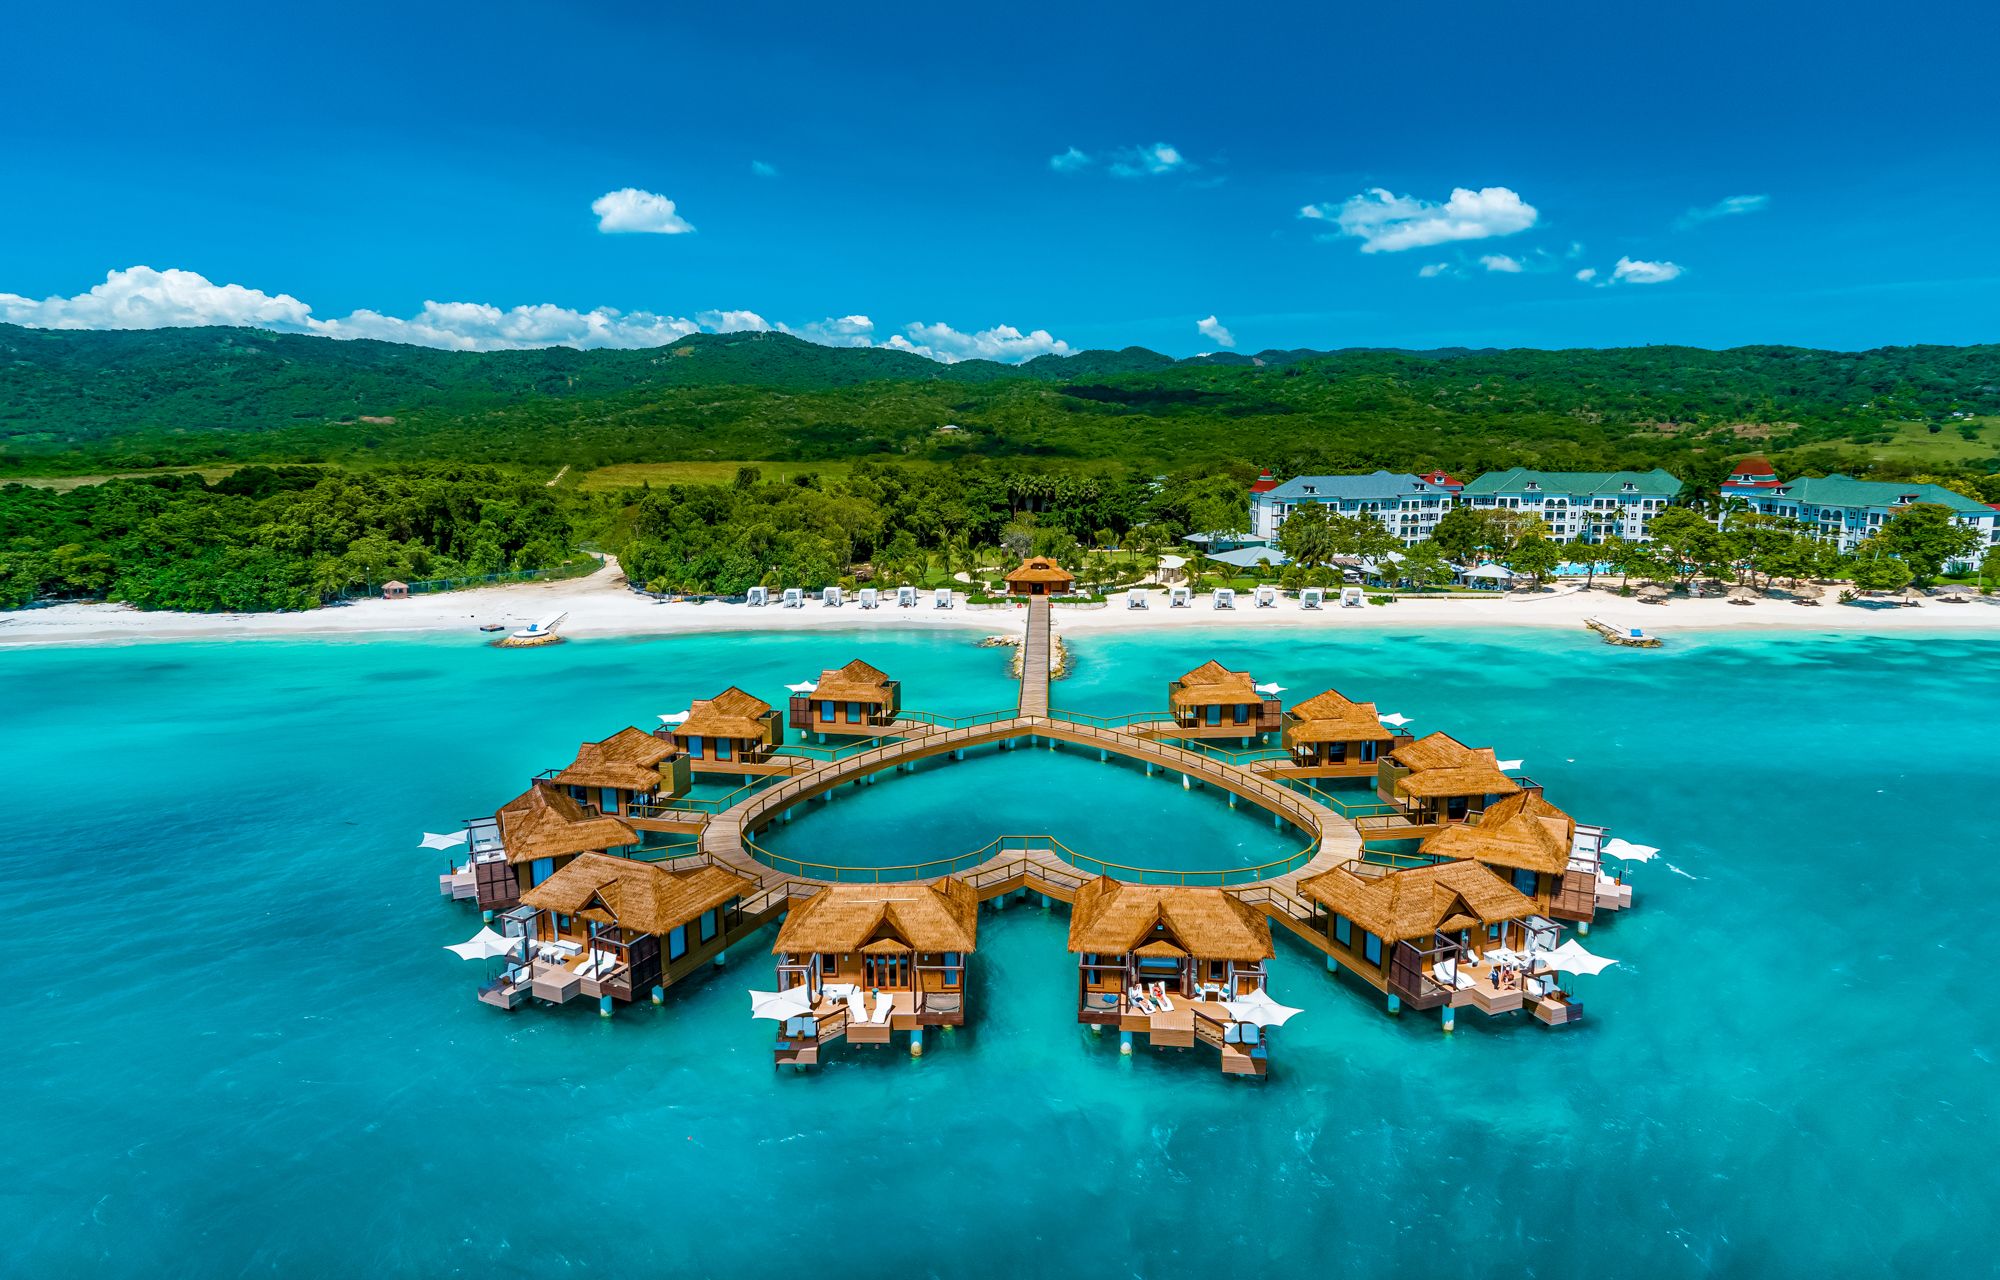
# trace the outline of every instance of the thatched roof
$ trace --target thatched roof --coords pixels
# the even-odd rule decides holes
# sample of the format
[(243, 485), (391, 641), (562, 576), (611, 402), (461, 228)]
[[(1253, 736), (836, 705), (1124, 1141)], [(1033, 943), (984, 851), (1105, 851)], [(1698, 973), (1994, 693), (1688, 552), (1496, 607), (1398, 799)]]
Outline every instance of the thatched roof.
[(1376, 704), (1353, 702), (1336, 691), (1330, 689), (1294, 705), (1291, 712), (1296, 721), (1286, 729), (1287, 742), (1303, 744), (1356, 741), (1388, 741), (1395, 735), (1381, 723)]
[(662, 781), (657, 766), (678, 754), (678, 748), (672, 743), (632, 726), (601, 741), (581, 743), (576, 759), (554, 779), (561, 784), (597, 787), (610, 787), (643, 792), (654, 791)]
[(1671, 594), (1670, 588), (1662, 584), (1656, 583), (1647, 583), (1638, 588), (1637, 594), (1643, 596), (1657, 596), (1664, 597)]
[(1006, 581), (1010, 586), (1016, 584), (1070, 584), (1074, 577), (1053, 560), (1045, 557), (1032, 557), (1024, 560), (1020, 566), (1006, 575)]
[(638, 842), (634, 830), (616, 817), (590, 816), (567, 793), (550, 783), (537, 781), (523, 794), (501, 808), (496, 816), (507, 861), (516, 865), (540, 858), (564, 856), (628, 845)]
[(899, 943), (910, 949), (928, 952), (972, 952), (976, 948), (978, 900), (970, 886), (958, 878), (949, 877), (930, 883), (832, 884), (791, 909), (772, 948), (775, 954), (840, 953), (892, 950), (874, 945), (887, 941)]
[(1169, 696), (1173, 707), (1253, 704), (1261, 701), (1261, 695), (1255, 692), (1253, 678), (1246, 672), (1231, 671), (1212, 659), (1189, 672), (1177, 681)]
[(1758, 597), (1759, 593), (1747, 585), (1738, 585), (1729, 587), (1726, 593), (1727, 598), (1733, 602), (1753, 602)]
[(1274, 955), (1267, 918), (1221, 889), (1131, 884), (1101, 877), (1081, 887), (1072, 906), (1068, 946), (1073, 953), (1130, 954), (1152, 944), (1167, 943), (1201, 958), (1244, 961), (1268, 959)]
[(1419, 797), (1462, 796), (1492, 794), (1507, 795), (1519, 790), (1518, 784), (1499, 770), (1495, 753), (1491, 748), (1471, 749), (1443, 732), (1435, 732), (1397, 749), (1393, 754), (1395, 763), (1412, 770), (1398, 785), (1405, 794)]
[(818, 699), (882, 704), (889, 700), (888, 679), (885, 673), (863, 661), (857, 659), (836, 670), (826, 670), (821, 673), (816, 689), (811, 696)]
[(638, 933), (663, 934), (694, 921), (706, 911), (756, 891), (756, 881), (713, 865), (672, 872), (659, 865), (586, 852), (522, 895), (523, 904), (619, 926)]
[(693, 736), (712, 738), (760, 738), (765, 732), (764, 718), (771, 710), (769, 704), (733, 686), (710, 699), (693, 701), (687, 719), (675, 729), (678, 740)]
[(1533, 793), (1517, 792), (1492, 804), (1473, 825), (1455, 825), (1423, 841), (1421, 853), (1444, 858), (1474, 860), (1488, 864), (1558, 875), (1566, 871), (1574, 834), (1574, 819)]
[(1300, 881), (1300, 891), (1332, 912), (1343, 915), (1360, 928), (1388, 942), (1428, 938), (1438, 931), (1451, 932), (1503, 920), (1522, 918), (1536, 912), (1535, 903), (1485, 867), (1467, 860), (1392, 871), (1373, 879), (1364, 879), (1339, 868)]

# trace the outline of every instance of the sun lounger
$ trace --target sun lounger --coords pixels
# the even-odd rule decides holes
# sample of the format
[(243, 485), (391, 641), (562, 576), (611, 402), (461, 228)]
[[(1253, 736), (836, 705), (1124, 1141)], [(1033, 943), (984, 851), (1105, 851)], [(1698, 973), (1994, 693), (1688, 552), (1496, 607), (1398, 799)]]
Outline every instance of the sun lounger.
[(894, 1010), (894, 1000), (891, 993), (884, 991), (878, 993), (874, 1015), (869, 1021), (876, 1024), (884, 1024), (889, 1022)]
[(869, 1014), (865, 995), (856, 987), (849, 990), (845, 995), (845, 1001), (850, 1011), (851, 1018), (856, 1022), (865, 1023), (869, 1022)]
[(1137, 1011), (1149, 1016), (1156, 1011), (1141, 987), (1133, 987), (1128, 990), (1128, 1000)]
[(1171, 1012), (1175, 1007), (1168, 996), (1163, 982), (1154, 982), (1150, 992), (1162, 1011)]

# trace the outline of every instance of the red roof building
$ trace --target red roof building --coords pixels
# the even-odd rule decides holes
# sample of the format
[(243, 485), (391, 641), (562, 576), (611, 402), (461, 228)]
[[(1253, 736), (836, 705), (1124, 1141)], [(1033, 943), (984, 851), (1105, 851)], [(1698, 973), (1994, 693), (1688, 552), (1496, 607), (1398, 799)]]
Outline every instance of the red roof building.
[(1780, 483), (1773, 464), (1765, 457), (1757, 455), (1743, 459), (1734, 465), (1728, 478), (1724, 483), (1729, 486), (1748, 487), (1763, 487), (1774, 486)]
[(1275, 479), (1271, 471), (1267, 468), (1262, 471), (1259, 477), (1251, 487), (1251, 493), (1256, 494), (1268, 492), (1276, 488), (1279, 482)]
[(1464, 482), (1458, 480), (1441, 470), (1436, 470), (1418, 477), (1424, 482), (1448, 492), (1456, 496), (1464, 487)]

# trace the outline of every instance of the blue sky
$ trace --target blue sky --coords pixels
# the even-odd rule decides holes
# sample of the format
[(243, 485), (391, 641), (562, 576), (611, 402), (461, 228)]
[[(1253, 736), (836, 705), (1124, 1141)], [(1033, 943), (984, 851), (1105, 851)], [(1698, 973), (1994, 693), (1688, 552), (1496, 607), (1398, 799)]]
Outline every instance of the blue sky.
[(1997, 30), (1975, 5), (1498, 5), (1206, 8), (1106, 3), (963, 13), (951, 7), (424, 4), (298, 7), (44, 5), (17, 11), (0, 133), (0, 319), (93, 328), (218, 321), (461, 346), (653, 344), (690, 329), (782, 326), (822, 340), (903, 344), (947, 357), (1142, 344), (1172, 353), (1273, 347), (1791, 343), (1835, 347), (2000, 340), (2000, 102), (1982, 57)]

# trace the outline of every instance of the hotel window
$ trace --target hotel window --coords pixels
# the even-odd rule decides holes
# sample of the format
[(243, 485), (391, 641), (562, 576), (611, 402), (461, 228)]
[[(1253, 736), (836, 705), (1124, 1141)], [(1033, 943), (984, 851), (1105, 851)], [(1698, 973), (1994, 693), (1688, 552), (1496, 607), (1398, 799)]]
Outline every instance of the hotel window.
[(1209, 960), (1207, 964), (1207, 981), (1215, 983), (1220, 983), (1226, 980), (1227, 974), (1227, 962), (1222, 960)]
[(1344, 916), (1336, 914), (1334, 918), (1334, 936), (1336, 941), (1343, 946), (1351, 946), (1351, 922)]
[(704, 942), (711, 940), (717, 932), (717, 913), (713, 908), (701, 914), (700, 920), (700, 939)]
[(1233, 707), (1234, 723), (1243, 724), (1249, 722), (1251, 707), (1244, 704), (1238, 704)]
[(838, 973), (838, 955), (833, 953), (822, 953), (819, 958), (821, 963), (821, 971), (824, 976), (830, 976)]
[(553, 873), (553, 858), (540, 858), (532, 861), (530, 867), (530, 883), (531, 887), (539, 885)]
[(1364, 934), (1364, 955), (1368, 962), (1374, 964), (1379, 964), (1382, 956), (1382, 940), (1371, 932)]
[(830, 700), (821, 700), (820, 719), (829, 723), (835, 719), (835, 703)]
[(848, 722), (858, 724), (863, 720), (861, 705), (858, 701), (849, 701), (847, 705)]
[(690, 756), (700, 758), (703, 753), (703, 740), (701, 736), (696, 735), (687, 738), (687, 751)]
[(715, 744), (715, 759), (727, 761), (731, 756), (731, 741), (726, 738), (717, 738)]
[(962, 953), (946, 952), (943, 956), (945, 971), (943, 975), (943, 986), (948, 989), (956, 989), (960, 985), (962, 974)]
[(1361, 759), (1365, 762), (1372, 762), (1377, 759), (1378, 745), (1375, 741), (1366, 741), (1361, 744)]
[(1516, 868), (1513, 873), (1513, 879), (1514, 887), (1524, 895), (1533, 897), (1537, 890), (1537, 874), (1532, 870)]
[(687, 946), (686, 927), (682, 926), (670, 930), (668, 937), (668, 957), (669, 961), (677, 960), (686, 954)]

